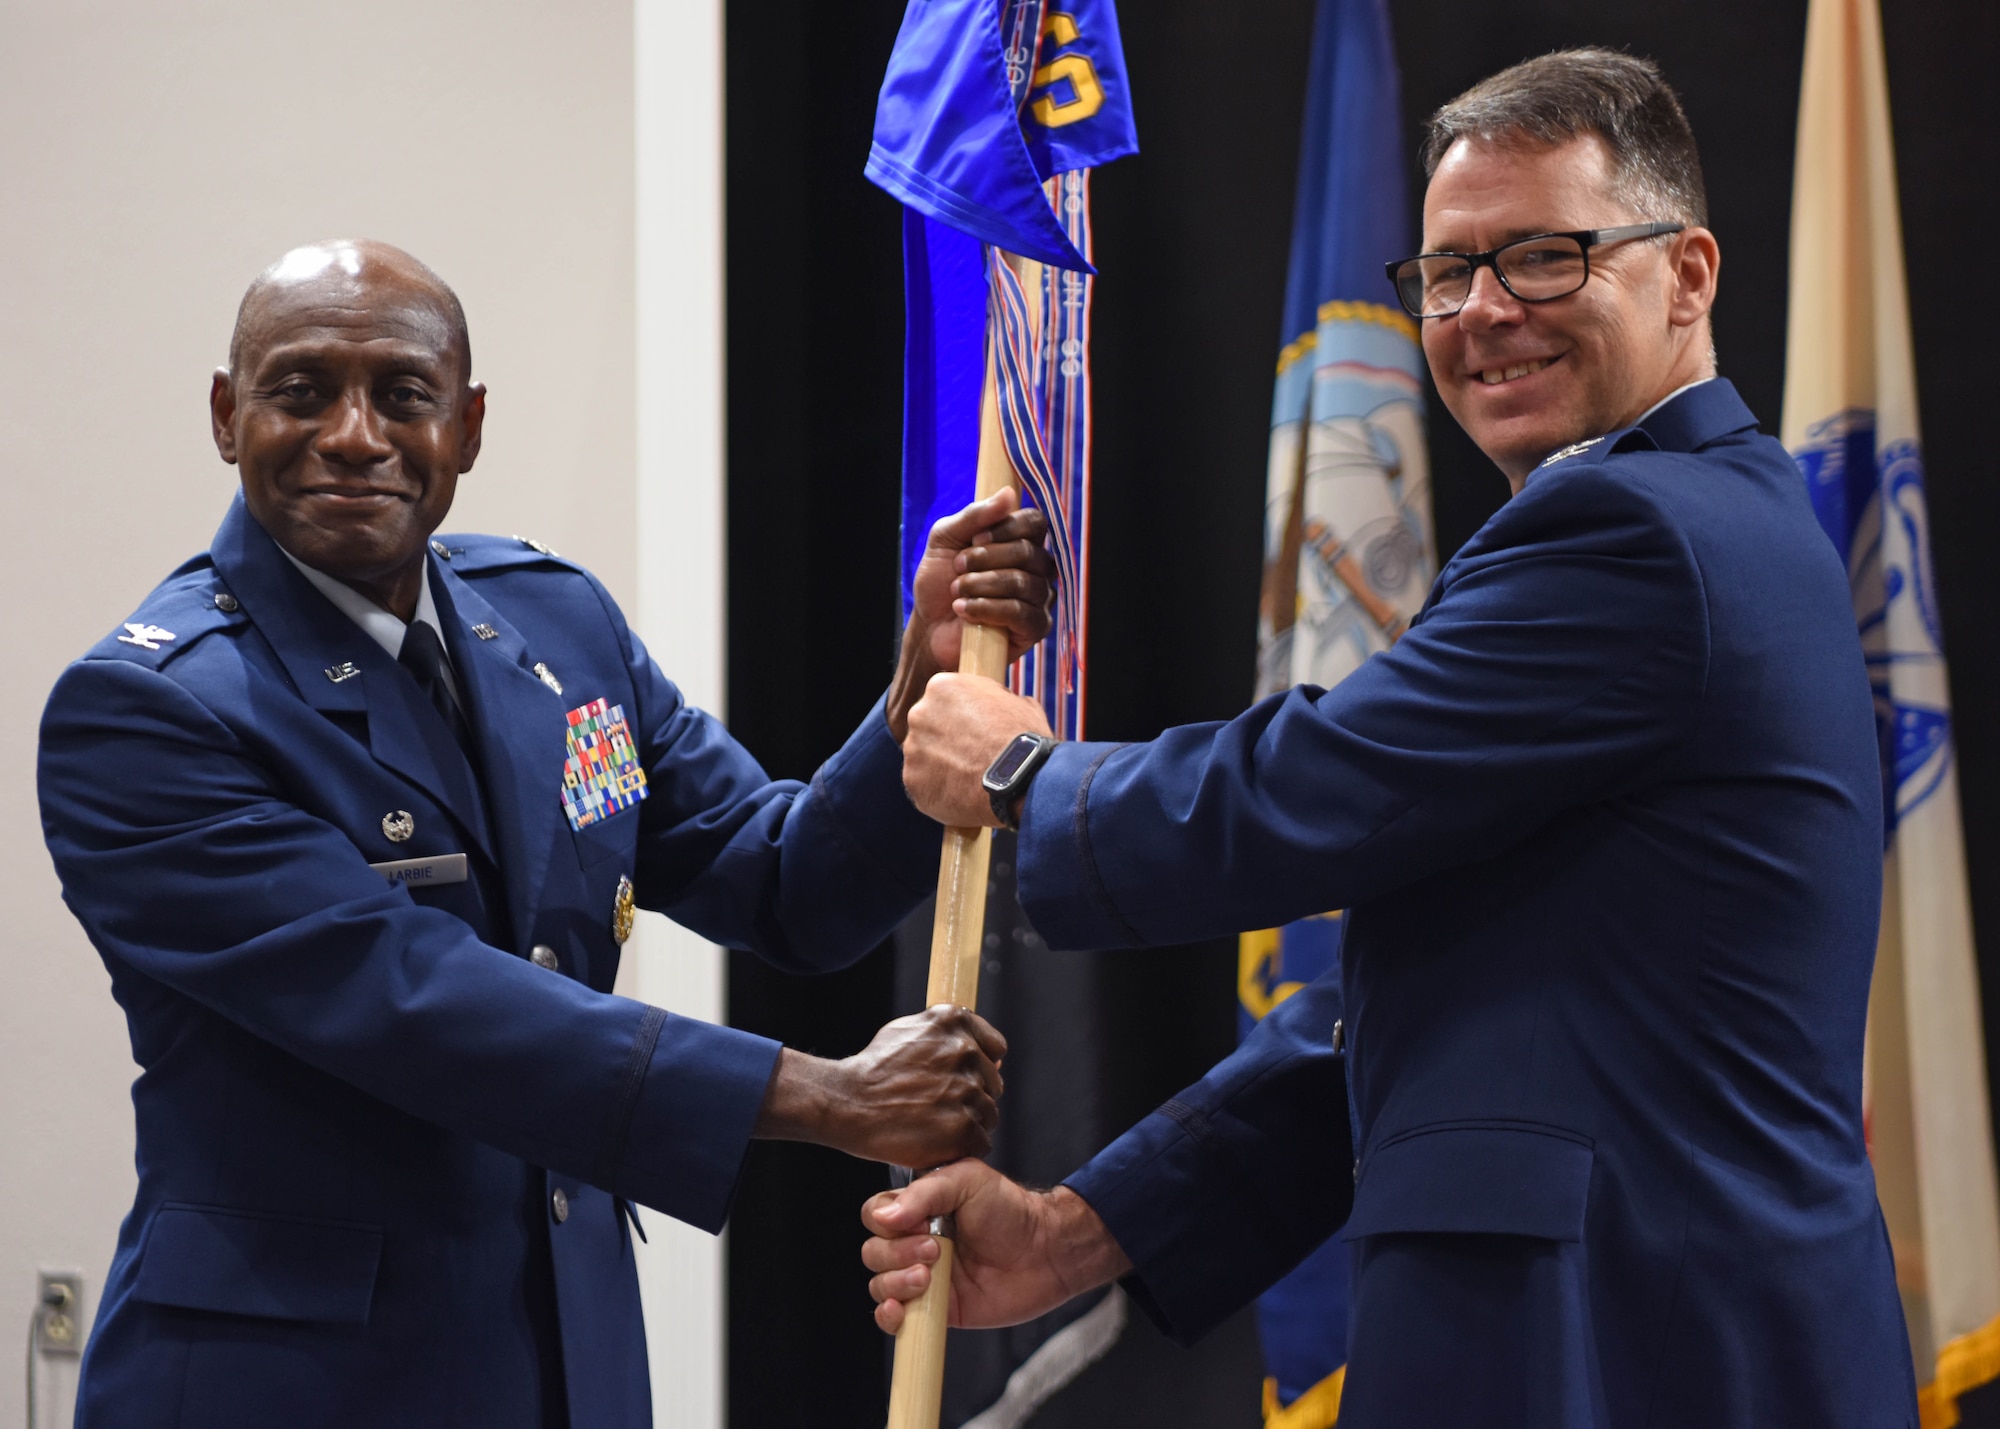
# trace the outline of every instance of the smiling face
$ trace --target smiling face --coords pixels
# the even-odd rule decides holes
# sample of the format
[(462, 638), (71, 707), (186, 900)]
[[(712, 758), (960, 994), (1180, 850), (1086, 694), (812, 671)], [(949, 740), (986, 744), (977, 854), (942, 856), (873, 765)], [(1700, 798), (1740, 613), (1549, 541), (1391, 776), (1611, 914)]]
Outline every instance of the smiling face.
[[(1671, 237), (1612, 244), (1591, 250), (1589, 281), (1575, 293), (1543, 303), (1523, 303), (1502, 288), (1490, 266), (1477, 270), (1467, 305), (1455, 316), (1422, 322), (1423, 346), (1439, 392), (1447, 408), (1518, 491), (1536, 464), (1554, 449), (1625, 426), (1678, 387), (1713, 374), (1707, 318), (1714, 296), (1718, 254), (1709, 230), (1693, 227)], [(1599, 137), (1588, 133), (1553, 147), (1461, 139), (1443, 156), (1430, 182), (1424, 205), (1424, 251), (1482, 252), (1524, 236), (1675, 218), (1670, 213), (1638, 213), (1617, 188), (1611, 151)]]
[(449, 510), (459, 475), (471, 468), (479, 447), (485, 392), (468, 381), (469, 353), (448, 292), (408, 255), (379, 244), (336, 244), (296, 250), (264, 277), (247, 298), (229, 368), (216, 372), (211, 393), (212, 430), (222, 459), (238, 465), (248, 511), (283, 548), (305, 564), (341, 580), (407, 620), (421, 585), (425, 543)]

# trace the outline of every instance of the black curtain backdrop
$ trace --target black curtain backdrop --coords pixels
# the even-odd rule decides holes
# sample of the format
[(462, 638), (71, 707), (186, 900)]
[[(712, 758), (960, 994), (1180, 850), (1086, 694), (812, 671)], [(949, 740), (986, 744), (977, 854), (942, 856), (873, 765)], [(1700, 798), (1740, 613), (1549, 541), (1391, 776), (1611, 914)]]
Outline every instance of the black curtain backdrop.
[[(1312, 0), (1223, 5), (1185, 0), (1128, 0), (1121, 13), (1143, 153), (1097, 175), (1095, 534), (1089, 734), (1141, 740), (1172, 724), (1233, 716), (1251, 695), (1267, 419), (1289, 230)], [(897, 206), (862, 179), (876, 89), (903, 10), (901, 0), (811, 6), (803, 0), (731, 0), (727, 7), (729, 724), (776, 776), (808, 777), (881, 692), (894, 660), (902, 311)], [(2000, 1043), (2000, 631), (1987, 619), (1986, 548), (2000, 528), (2000, 490), (1984, 454), (1984, 306), (1991, 301), (1983, 245), (2000, 218), (1980, 135), (1969, 131), (2000, 48), (2000, 10), (1969, 0), (1883, 6), (1938, 570), (1956, 707), (1975, 923), (1983, 933), (1988, 1045)], [(1426, 114), (1470, 83), (1520, 58), (1571, 44), (1609, 44), (1657, 59), (1682, 94), (1701, 145), (1724, 264), (1716, 330), (1722, 369), (1773, 431), (1782, 391), (1788, 213), (1805, 1), (1528, 0), (1501, 8), (1447, 0), (1391, 0), (1412, 155)], [(884, 1183), (879, 1170), (814, 1148), (759, 1144), (750, 1157), (729, 1232), (729, 1396), (731, 1425), (877, 1429), (886, 1411), (886, 1343), (869, 1320), (856, 1207)], [(1133, 1121), (1227, 1052), (1234, 1042), (1234, 947), (1213, 944), (1101, 956), (1101, 1003), (1151, 1051), (1120, 1068), (1104, 1097)], [(1035, 1421), (1252, 1426), (1261, 1372), (1242, 1316), (1191, 1355), (1136, 1327), (1130, 1342)], [(856, 1051), (896, 1007), (886, 946), (847, 972), (790, 979), (734, 954), (728, 982), (732, 1022), (828, 1056)], [(1453, 551), (1499, 506), (1506, 485), (1433, 400), (1430, 421), (1439, 547)]]

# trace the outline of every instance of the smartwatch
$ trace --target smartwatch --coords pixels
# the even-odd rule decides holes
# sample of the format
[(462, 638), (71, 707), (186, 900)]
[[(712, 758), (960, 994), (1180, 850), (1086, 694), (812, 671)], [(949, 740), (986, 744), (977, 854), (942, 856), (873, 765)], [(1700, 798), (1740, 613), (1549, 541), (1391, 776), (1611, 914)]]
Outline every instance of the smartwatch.
[(1010, 809), (1016, 799), (1025, 793), (1032, 779), (1046, 761), (1058, 742), (1050, 737), (1024, 732), (1011, 740), (985, 771), (981, 781), (996, 817), (1002, 826), (1012, 830), (1018, 827)]

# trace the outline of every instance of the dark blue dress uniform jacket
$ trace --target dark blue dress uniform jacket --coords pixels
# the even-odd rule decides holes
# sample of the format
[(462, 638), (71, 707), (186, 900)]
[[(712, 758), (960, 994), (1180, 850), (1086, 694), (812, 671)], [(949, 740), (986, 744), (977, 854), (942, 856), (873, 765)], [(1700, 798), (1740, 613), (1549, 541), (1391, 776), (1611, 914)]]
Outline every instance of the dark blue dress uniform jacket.
[[(429, 571), (441, 626), (477, 742), (478, 775), (404, 669), (293, 569), (238, 500), (212, 544), (151, 594), (132, 619), (173, 633), (143, 646), (109, 637), (59, 679), (41, 728), (40, 791), (46, 833), (68, 901), (107, 964), (134, 1043), (139, 1194), (123, 1229), (84, 1366), (78, 1423), (88, 1426), (529, 1426), (567, 1418), (579, 1429), (649, 1423), (647, 1372), (627, 1199), (714, 1231), (722, 1225), (777, 1045), (613, 996), (615, 891), (630, 876), (640, 905), (799, 972), (835, 967), (862, 956), (927, 892), (939, 836), (902, 795), (899, 752), (878, 709), (809, 785), (771, 781), (715, 720), (683, 703), (591, 575), (518, 540), (446, 535)], [(649, 780), (643, 803), (575, 832), (560, 803), (567, 712), (602, 697), (623, 709)], [(466, 883), (392, 887), (370, 862), (466, 853)], [(415, 831), (399, 843), (383, 827), (389, 813), (408, 813)], [(538, 944), (556, 954), (553, 971), (528, 958)]]
[(1228, 723), (1173, 730), (1148, 745), (1062, 748), (1034, 782), (1021, 825), (1019, 889), (1042, 935), (1064, 947), (1186, 941), (1350, 907), (1342, 985), (1310, 986), (1273, 1013), (1235, 1055), (1072, 1178), (1134, 1260), (1137, 1297), (1177, 1337), (1202, 1334), (1344, 1224), (1355, 1272), (1342, 1429), (1432, 1425), (1697, 1429), (1915, 1425), (1912, 1364), (1862, 1132), (1862, 1038), (1879, 909), (1883, 828), (1876, 737), (1846, 579), (1789, 459), (1722, 380), (1688, 390), (1637, 426), (1551, 458), (1446, 567), (1418, 624), (1332, 691), (1298, 688)]

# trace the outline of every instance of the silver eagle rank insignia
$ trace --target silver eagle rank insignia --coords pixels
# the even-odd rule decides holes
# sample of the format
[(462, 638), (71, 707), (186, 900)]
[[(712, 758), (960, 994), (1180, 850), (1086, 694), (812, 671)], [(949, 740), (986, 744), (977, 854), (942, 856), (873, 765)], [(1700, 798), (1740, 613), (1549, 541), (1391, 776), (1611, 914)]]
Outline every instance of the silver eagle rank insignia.
[(153, 624), (140, 622), (128, 622), (123, 625), (127, 634), (117, 636), (118, 641), (151, 651), (160, 650), (162, 641), (170, 642), (176, 639), (175, 633)]
[(1544, 468), (1580, 454), (1603, 441), (1601, 436), (1565, 446), (1553, 452), (1538, 464), (1537, 470)]

